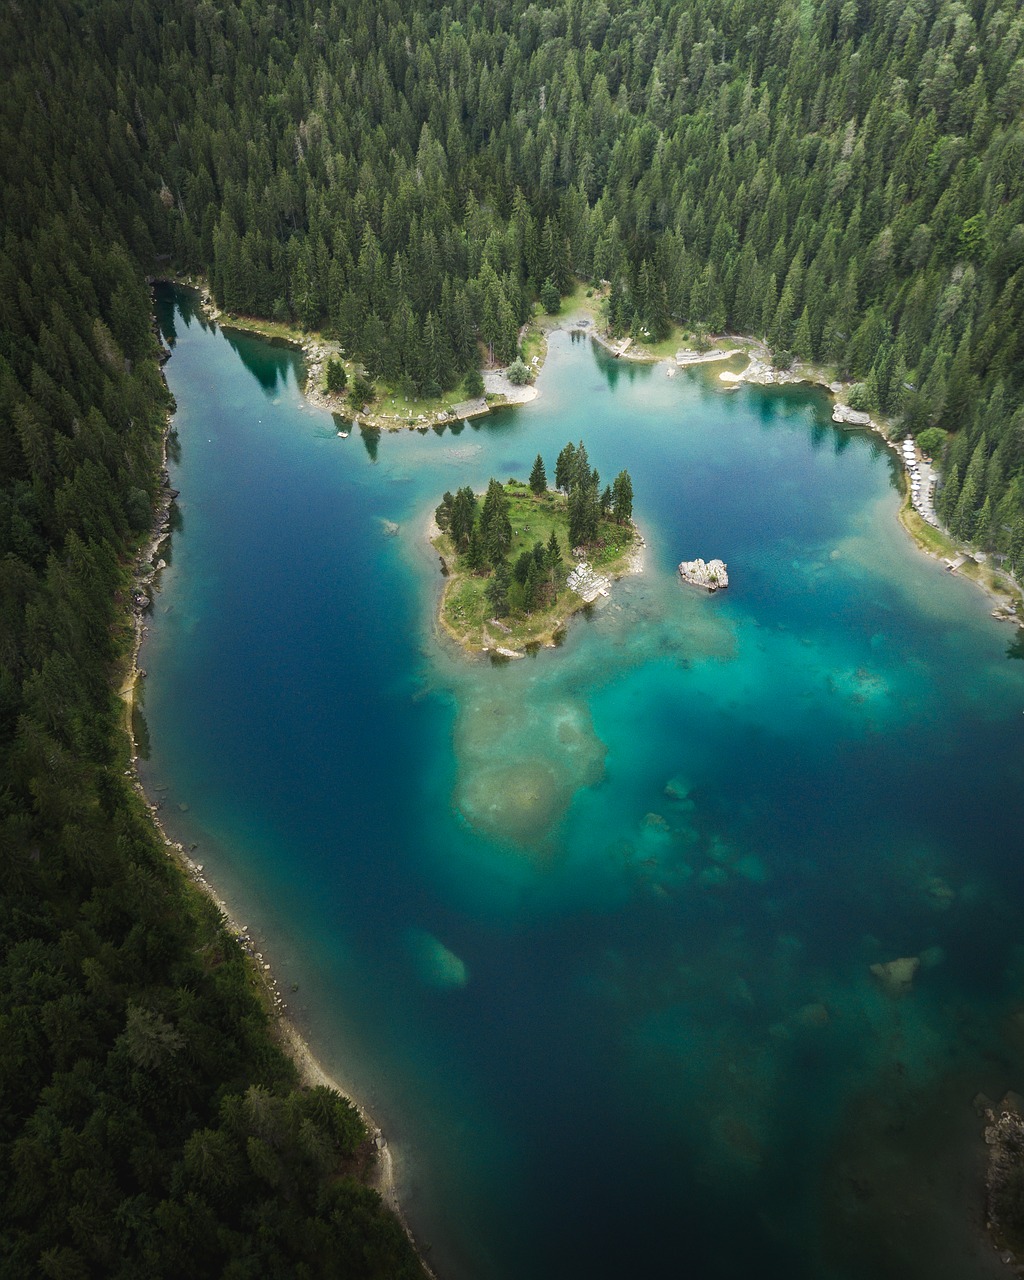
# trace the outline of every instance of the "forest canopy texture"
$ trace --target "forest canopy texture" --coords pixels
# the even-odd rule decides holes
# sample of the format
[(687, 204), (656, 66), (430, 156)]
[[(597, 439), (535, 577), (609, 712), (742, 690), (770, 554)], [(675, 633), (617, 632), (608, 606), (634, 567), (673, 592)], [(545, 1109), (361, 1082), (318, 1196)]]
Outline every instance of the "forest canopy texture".
[(0, 10), (0, 841), (0, 1272), (19, 1276), (415, 1274), (403, 1233), (352, 1176), (362, 1135), (357, 1119), (331, 1095), (294, 1093), (292, 1068), (271, 1043), (238, 948), (169, 864), (124, 773), (128, 762), (113, 676), (130, 643), (131, 566), (159, 496), (161, 438), (169, 400), (158, 370), (146, 275), (203, 272), (223, 307), (333, 332), (371, 377), (428, 394), (453, 387), (487, 356), (512, 361), (523, 319), (578, 278), (609, 282), (609, 320), (615, 330), (728, 329), (763, 336), (776, 352), (829, 363), (861, 382), (860, 401), (929, 436), (945, 462), (939, 509), (955, 534), (1024, 567), (1024, 23), (1017, 0), (629, 0), (537, 4), (266, 0), (4, 0)]

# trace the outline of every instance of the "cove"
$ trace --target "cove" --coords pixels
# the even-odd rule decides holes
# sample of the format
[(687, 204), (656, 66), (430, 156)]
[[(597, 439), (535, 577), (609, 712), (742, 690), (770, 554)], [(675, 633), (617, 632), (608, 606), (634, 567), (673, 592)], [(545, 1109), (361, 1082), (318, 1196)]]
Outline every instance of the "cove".
[[(917, 553), (897, 524), (897, 471), (877, 437), (833, 429), (825, 396), (803, 388), (722, 390), (715, 366), (666, 378), (662, 369), (617, 363), (583, 339), (554, 334), (537, 402), (454, 429), (339, 437), (334, 419), (304, 404), (295, 352), (203, 323), (187, 293), (160, 289), (158, 321), (174, 352), (165, 372), (177, 402), (172, 473), (181, 515), (145, 645), (145, 782), (172, 836), (189, 843), (235, 912), (266, 942), (295, 1017), (325, 1061), (381, 1121), (396, 1153), (404, 1207), (431, 1263), (445, 1280), (684, 1274), (700, 1277), (976, 1277), (1001, 1270), (981, 1234), (983, 1150), (972, 1098), (1022, 1087), (1024, 967), (1018, 832), (1023, 828), (1024, 664), (1007, 657), (1015, 635), (989, 618), (985, 596)], [(468, 661), (434, 633), (440, 577), (423, 529), (443, 490), (520, 475), (580, 436), (604, 478), (628, 466), (648, 553), (644, 575), (617, 582), (608, 601), (570, 627), (564, 646), (503, 667)], [(681, 585), (674, 565), (699, 555), (728, 562), (731, 587), (713, 598)], [(915, 955), (921, 962), (909, 992), (888, 992), (869, 966)]]

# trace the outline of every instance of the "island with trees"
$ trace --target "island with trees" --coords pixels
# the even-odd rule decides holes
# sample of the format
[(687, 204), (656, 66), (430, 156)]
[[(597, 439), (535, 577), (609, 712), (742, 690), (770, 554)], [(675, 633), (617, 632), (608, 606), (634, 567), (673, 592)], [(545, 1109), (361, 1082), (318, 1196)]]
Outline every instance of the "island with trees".
[(499, 657), (521, 657), (531, 646), (558, 644), (568, 618), (607, 593), (611, 580), (638, 569), (641, 540), (632, 519), (633, 490), (629, 471), (623, 470), (603, 488), (582, 439), (577, 446), (568, 442), (558, 455), (551, 489), (542, 455), (537, 454), (528, 481), (490, 479), (485, 495), (476, 495), (469, 486), (445, 493), (434, 514), (430, 539), (440, 555), (446, 582), (438, 608), (441, 629), (470, 652), (488, 652)]

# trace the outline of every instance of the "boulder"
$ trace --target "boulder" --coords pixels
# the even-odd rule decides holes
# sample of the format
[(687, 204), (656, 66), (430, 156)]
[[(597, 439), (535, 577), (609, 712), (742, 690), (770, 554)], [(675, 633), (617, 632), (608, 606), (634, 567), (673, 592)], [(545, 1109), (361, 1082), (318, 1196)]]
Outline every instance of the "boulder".
[(871, 416), (867, 413), (856, 410), (847, 405), (836, 401), (833, 410), (832, 418), (834, 422), (866, 426), (871, 425)]
[(685, 582), (702, 587), (711, 592), (727, 587), (729, 583), (726, 564), (718, 558), (707, 562), (699, 558), (693, 561), (681, 562), (678, 567), (678, 572)]
[(900, 995), (910, 990), (921, 961), (918, 956), (900, 958), (884, 963), (870, 965), (870, 973), (878, 979), (889, 994)]
[(795, 1015), (795, 1021), (802, 1026), (814, 1028), (819, 1028), (829, 1024), (830, 1016), (827, 1007), (818, 1001), (802, 1006)]

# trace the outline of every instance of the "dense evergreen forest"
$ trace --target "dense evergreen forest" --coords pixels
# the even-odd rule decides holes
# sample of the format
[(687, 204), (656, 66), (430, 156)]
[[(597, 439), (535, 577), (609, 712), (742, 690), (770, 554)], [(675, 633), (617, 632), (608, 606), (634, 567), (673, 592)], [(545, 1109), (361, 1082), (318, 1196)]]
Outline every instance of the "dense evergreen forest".
[(112, 677), (130, 642), (131, 565), (158, 500), (161, 434), (168, 406), (151, 325), (146, 273), (202, 270), (223, 306), (332, 331), (374, 376), (424, 392), (453, 387), (487, 355), (508, 363), (535, 298), (566, 290), (574, 276), (610, 281), (610, 325), (665, 335), (672, 325), (762, 334), (777, 353), (827, 362), (863, 382), (862, 400), (917, 432), (947, 432), (940, 510), (955, 534), (1024, 564), (1024, 23), (1018, 0), (567, 0), (543, 6), (510, 0), (445, 5), (289, 0), (7, 0), (0, 13), (0, 882), (0, 1272), (15, 1275), (414, 1275), (417, 1266), (397, 1225), (351, 1176), (361, 1137), (357, 1117), (331, 1094), (295, 1092), (292, 1067), (271, 1044), (238, 949), (168, 863), (125, 773), (128, 759)]

